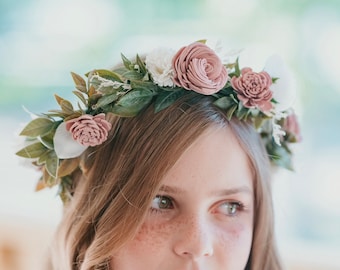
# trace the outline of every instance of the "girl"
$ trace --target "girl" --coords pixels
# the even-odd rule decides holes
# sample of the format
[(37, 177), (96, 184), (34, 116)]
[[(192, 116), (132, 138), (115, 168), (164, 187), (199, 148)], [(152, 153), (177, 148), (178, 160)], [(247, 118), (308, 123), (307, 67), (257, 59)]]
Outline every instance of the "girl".
[(297, 141), (299, 136), (294, 115), (288, 110), (279, 112), (275, 107), (278, 103), (271, 88), (278, 78), (272, 78), (267, 71), (254, 72), (249, 68), (240, 69), (237, 62), (223, 64), (214, 51), (202, 42), (195, 42), (174, 53), (169, 50), (161, 49), (154, 51), (142, 59), (138, 55), (133, 62), (122, 56), (123, 64), (113, 70), (95, 70), (87, 74), (88, 82), (72, 72), (77, 90), (74, 92), (84, 105), (75, 110), (68, 100), (55, 96), (62, 110), (52, 111), (31, 121), (21, 133), (30, 139), (30, 144), (16, 154), (34, 159), (34, 164), (40, 167), (43, 175), (38, 184), (39, 188), (58, 184), (65, 206), (63, 218), (59, 226), (51, 253), (52, 269), (148, 269), (196, 269), (232, 269), (273, 270), (282, 268), (275, 248), (270, 181), (271, 165), (279, 165), (290, 168), (290, 156), (289, 143)]

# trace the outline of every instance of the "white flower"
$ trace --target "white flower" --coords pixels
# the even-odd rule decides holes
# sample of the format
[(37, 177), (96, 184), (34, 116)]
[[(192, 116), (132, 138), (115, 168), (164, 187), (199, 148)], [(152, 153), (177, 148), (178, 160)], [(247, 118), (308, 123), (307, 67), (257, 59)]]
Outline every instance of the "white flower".
[(274, 82), (270, 88), (273, 92), (273, 98), (278, 102), (275, 106), (275, 111), (284, 111), (290, 108), (295, 100), (296, 94), (295, 88), (293, 84), (293, 77), (289, 69), (281, 58), (277, 55), (273, 55), (267, 59), (264, 70), (273, 78), (278, 78), (275, 83)]
[(282, 129), (280, 125), (274, 122), (274, 118), (272, 124), (273, 128), (272, 135), (276, 144), (280, 146), (281, 146), (280, 138), (286, 134), (287, 133), (283, 130)]
[(87, 146), (85, 146), (79, 143), (73, 139), (71, 132), (67, 131), (65, 122), (62, 122), (58, 127), (54, 136), (54, 148), (57, 156), (61, 159), (67, 159), (77, 157), (81, 155), (87, 148)]
[(165, 86), (172, 87), (174, 84), (172, 78), (173, 74), (172, 65), (172, 60), (175, 54), (175, 51), (165, 48), (158, 48), (149, 53), (146, 57), (145, 61), (147, 70), (151, 75), (154, 83), (160, 86)]

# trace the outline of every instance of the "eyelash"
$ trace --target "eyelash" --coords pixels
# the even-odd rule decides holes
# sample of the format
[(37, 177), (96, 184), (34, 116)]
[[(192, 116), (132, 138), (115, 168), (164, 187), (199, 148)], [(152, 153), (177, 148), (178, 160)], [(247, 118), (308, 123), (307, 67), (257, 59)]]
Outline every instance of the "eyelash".
[[(174, 208), (174, 199), (168, 196), (158, 195), (153, 199), (152, 204), (154, 203), (157, 198), (158, 202), (158, 209), (152, 205), (150, 208), (151, 212), (156, 213), (163, 213)], [(241, 212), (245, 210), (245, 205), (242, 203), (238, 201), (225, 201), (218, 206), (218, 209), (221, 209), (222, 207), (227, 205), (228, 209), (233, 211), (233, 213), (227, 214), (222, 212), (225, 216), (230, 217), (234, 217), (238, 216)], [(162, 208), (161, 208), (159, 204), (162, 202), (166, 203), (166, 207)]]

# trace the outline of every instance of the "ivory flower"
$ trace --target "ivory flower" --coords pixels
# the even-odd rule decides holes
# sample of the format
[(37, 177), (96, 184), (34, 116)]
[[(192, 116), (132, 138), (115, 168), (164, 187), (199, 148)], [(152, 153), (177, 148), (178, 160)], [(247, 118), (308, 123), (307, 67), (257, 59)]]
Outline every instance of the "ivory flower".
[(188, 90), (192, 90), (201, 94), (208, 95), (214, 94), (220, 90), (226, 85), (228, 78), (228, 74), (226, 69), (219, 58), (214, 51), (204, 44), (199, 42), (195, 42), (185, 47), (181, 48), (173, 58), (174, 77), (174, 81), (176, 85)]
[(66, 159), (73, 158), (80, 156), (88, 147), (78, 143), (78, 142), (73, 139), (72, 135), (66, 128), (66, 123), (62, 122), (58, 127), (55, 134), (53, 139), (54, 145), (54, 149), (58, 158), (62, 159)]
[(172, 60), (175, 53), (173, 50), (164, 48), (158, 48), (149, 53), (146, 57), (145, 61), (146, 67), (149, 72), (150, 73), (155, 84), (162, 86), (172, 87), (174, 85), (172, 77), (173, 77)]
[(274, 55), (267, 59), (264, 70), (269, 73), (272, 78), (279, 78), (272, 84), (271, 89), (273, 93), (273, 98), (278, 102), (275, 106), (275, 111), (284, 111), (290, 108), (294, 101), (296, 96), (295, 87), (293, 87), (293, 77), (290, 72), (288, 68), (282, 59), (278, 55)]

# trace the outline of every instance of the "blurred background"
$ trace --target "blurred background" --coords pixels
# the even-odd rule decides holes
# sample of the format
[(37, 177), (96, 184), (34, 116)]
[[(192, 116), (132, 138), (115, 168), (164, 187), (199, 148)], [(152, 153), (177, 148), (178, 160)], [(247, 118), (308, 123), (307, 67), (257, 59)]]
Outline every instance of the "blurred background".
[(61, 0), (57, 1), (45, 0), (1, 0), (0, 5), (0, 226), (0, 269), (12, 270), (31, 269), (40, 269), (54, 230), (61, 216), (61, 204), (55, 189), (34, 192), (39, 174), (14, 155), (20, 141), (17, 134), (30, 117), (24, 108), (36, 114), (58, 107), (53, 98), (54, 93), (75, 101), (71, 93), (73, 86), (70, 71), (82, 74), (95, 68), (108, 68), (119, 61), (121, 52), (127, 55), (146, 52), (160, 46), (170, 47), (176, 50), (198, 39), (206, 39), (213, 42), (221, 41), (226, 51), (243, 50), (240, 56), (241, 60), (256, 67), (257, 71), (261, 70), (267, 57), (276, 53), (282, 56), (294, 75), (297, 92), (295, 106), (301, 125), (303, 142), (294, 147), (295, 172), (279, 171), (275, 174), (273, 185), (278, 246), (287, 269), (340, 270), (340, 63), (340, 2), (336, 0), (146, 0)]

